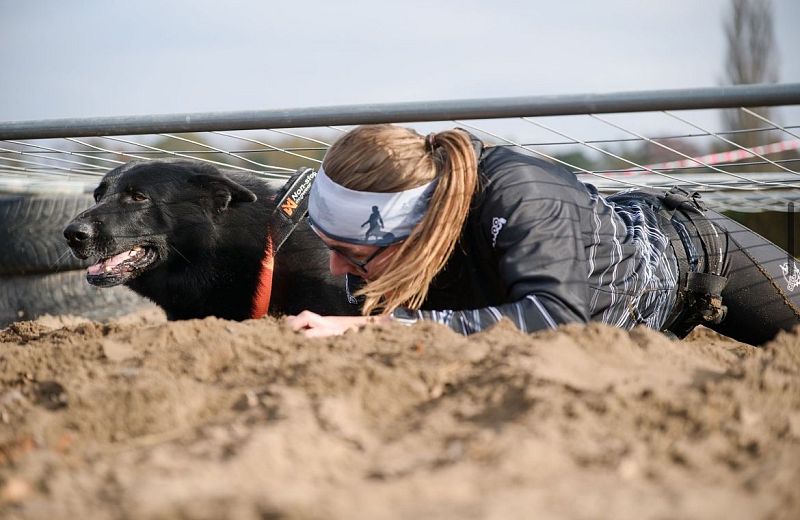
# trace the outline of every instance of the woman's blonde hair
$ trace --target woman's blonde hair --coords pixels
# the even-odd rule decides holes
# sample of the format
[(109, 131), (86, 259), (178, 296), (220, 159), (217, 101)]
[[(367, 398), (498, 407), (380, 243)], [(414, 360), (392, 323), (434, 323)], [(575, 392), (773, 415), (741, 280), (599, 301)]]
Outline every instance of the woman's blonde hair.
[(455, 129), (428, 135), (426, 139), (412, 129), (392, 125), (368, 125), (355, 128), (334, 143), (324, 157), (323, 166), (326, 173), (334, 182), (352, 190), (379, 192), (398, 192), (423, 185), (436, 178), (438, 181), (424, 217), (389, 260), (380, 276), (368, 282), (357, 294), (366, 296), (362, 312), (367, 315), (379, 310), (390, 312), (400, 306), (418, 309), (426, 298), (429, 286), (435, 275), (444, 267), (458, 240), (477, 186), (477, 161), (469, 136), (463, 131)]

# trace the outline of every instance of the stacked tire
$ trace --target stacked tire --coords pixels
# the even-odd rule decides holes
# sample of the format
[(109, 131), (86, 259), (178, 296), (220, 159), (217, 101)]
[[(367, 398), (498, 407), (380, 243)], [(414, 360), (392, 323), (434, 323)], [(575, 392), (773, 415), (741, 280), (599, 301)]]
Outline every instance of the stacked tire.
[(100, 289), (90, 285), (85, 278), (85, 269), (90, 262), (78, 259), (71, 254), (63, 236), (63, 230), (69, 221), (93, 203), (91, 196), (84, 194), (0, 195), (0, 329), (15, 321), (30, 320), (46, 314), (80, 316), (100, 321), (152, 307), (152, 303), (124, 287)]

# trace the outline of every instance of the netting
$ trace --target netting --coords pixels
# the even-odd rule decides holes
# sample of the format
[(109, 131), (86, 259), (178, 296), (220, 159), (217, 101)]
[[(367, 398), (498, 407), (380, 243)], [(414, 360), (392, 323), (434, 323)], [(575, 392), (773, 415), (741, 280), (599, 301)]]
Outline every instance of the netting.
[[(792, 110), (768, 112), (739, 107), (754, 125), (746, 129), (720, 130), (723, 110), (682, 110), (469, 120), (447, 120), (406, 124), (424, 133), (460, 126), (492, 145), (518, 147), (562, 165), (606, 194), (628, 188), (681, 186), (692, 191), (700, 191), (708, 204), (718, 210), (755, 211), (789, 211), (800, 202), (800, 124), (779, 124), (779, 118), (795, 118)], [(250, 130), (220, 130), (187, 134), (157, 133), (128, 136), (72, 137), (0, 141), (0, 191), (53, 191), (90, 192), (104, 173), (128, 161), (167, 158), (191, 159), (271, 178), (286, 177), (300, 166), (318, 167), (329, 144), (350, 127), (320, 126), (303, 128)]]

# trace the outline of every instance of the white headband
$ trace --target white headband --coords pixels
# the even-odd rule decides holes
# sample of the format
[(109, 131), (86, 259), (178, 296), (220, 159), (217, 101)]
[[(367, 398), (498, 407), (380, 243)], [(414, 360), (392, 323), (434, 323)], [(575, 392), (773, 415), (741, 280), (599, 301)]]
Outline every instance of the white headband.
[(423, 219), (437, 180), (406, 191), (390, 193), (365, 192), (348, 189), (330, 180), (321, 166), (311, 189), (308, 212), (312, 225), (332, 239), (348, 243), (366, 245), (387, 245), (398, 242), (408, 237), (413, 228)]

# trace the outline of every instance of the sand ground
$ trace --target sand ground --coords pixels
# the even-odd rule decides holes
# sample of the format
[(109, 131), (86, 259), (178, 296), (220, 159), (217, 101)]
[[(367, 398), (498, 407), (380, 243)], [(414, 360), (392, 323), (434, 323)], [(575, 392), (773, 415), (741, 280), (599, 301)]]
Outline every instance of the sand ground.
[(765, 348), (754, 348), (701, 329), (679, 343), (643, 328), (627, 332), (600, 325), (572, 326), (527, 337), (505, 323), (467, 339), (434, 324), (378, 327), (332, 339), (307, 340), (273, 318), (239, 323), (216, 319), (167, 323), (155, 312), (104, 325), (56, 317), (17, 324), (0, 332), (0, 516), (7, 518), (196, 519), (570, 518), (664, 518), (800, 519), (800, 332), (780, 335)]

